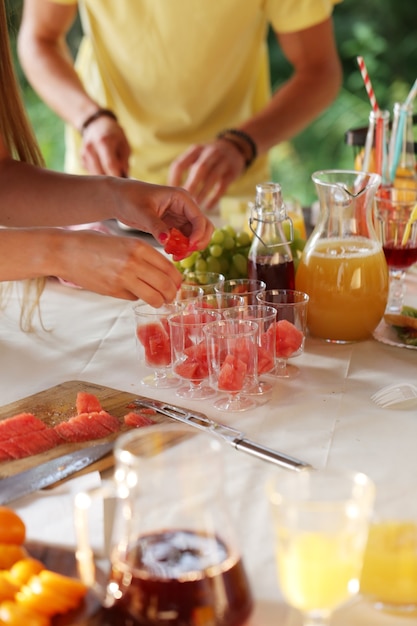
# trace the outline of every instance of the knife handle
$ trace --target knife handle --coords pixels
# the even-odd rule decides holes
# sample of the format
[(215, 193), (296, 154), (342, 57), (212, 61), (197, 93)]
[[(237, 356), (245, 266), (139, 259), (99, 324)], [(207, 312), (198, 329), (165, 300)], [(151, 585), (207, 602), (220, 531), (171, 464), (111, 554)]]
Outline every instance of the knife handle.
[(311, 465), (296, 458), (277, 451), (252, 441), (251, 441), (244, 438), (233, 441), (233, 446), (237, 449), (245, 452), (263, 460), (274, 463), (288, 469), (299, 471), (313, 469)]

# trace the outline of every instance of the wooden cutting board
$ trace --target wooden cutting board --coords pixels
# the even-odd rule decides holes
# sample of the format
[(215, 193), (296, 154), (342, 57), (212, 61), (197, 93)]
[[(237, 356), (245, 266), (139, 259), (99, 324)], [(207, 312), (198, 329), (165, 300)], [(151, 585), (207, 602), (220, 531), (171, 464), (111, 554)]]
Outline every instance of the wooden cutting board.
[[(75, 380), (63, 383), (4, 406), (0, 408), (0, 420), (4, 419), (23, 412), (30, 412), (43, 421), (48, 427), (52, 427), (68, 419), (76, 414), (75, 404), (77, 393), (81, 391), (91, 393), (97, 396), (104, 410), (118, 418), (121, 426), (120, 431), (105, 438), (81, 443), (65, 443), (45, 452), (22, 459), (0, 462), (0, 479), (34, 467), (44, 462), (82, 448), (114, 439), (122, 432), (128, 430), (123, 421), (123, 417), (131, 410), (130, 405), (137, 395), (88, 382)], [(89, 472), (95, 470), (104, 470), (113, 466), (113, 455), (109, 454), (79, 473)], [(152, 418), (156, 422), (166, 422), (170, 420), (162, 415), (157, 415)]]

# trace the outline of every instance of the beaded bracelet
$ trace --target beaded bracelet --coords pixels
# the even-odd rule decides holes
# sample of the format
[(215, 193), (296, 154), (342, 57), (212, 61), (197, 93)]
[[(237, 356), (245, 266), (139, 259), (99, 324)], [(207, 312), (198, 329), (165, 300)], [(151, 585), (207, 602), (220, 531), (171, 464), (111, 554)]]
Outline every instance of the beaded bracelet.
[[(216, 138), (226, 140), (234, 144), (243, 156), (245, 160), (245, 165), (246, 169), (253, 163), (257, 156), (257, 147), (254, 141), (251, 136), (244, 131), (237, 129), (227, 129), (217, 134)], [(235, 139), (242, 139), (249, 147), (251, 152), (249, 157), (247, 156), (247, 152), (242, 148), (242, 144)]]
[(117, 122), (118, 121), (117, 117), (114, 112), (109, 109), (103, 108), (99, 108), (98, 110), (87, 118), (82, 125), (80, 131), (82, 135), (87, 127), (92, 123), (101, 117), (105, 116), (110, 118)]

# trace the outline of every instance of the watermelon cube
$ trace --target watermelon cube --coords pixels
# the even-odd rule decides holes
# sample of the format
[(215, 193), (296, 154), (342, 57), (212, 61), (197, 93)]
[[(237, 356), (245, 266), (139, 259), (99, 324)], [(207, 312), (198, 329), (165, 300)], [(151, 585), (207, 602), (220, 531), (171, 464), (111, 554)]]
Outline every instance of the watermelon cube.
[(287, 358), (294, 354), (302, 347), (304, 336), (302, 331), (296, 328), (296, 326), (287, 320), (283, 319), (278, 321), (275, 325), (276, 345), (276, 357)]
[(157, 322), (151, 322), (137, 326), (137, 336), (145, 351), (145, 358), (146, 364), (150, 367), (168, 367), (171, 363), (171, 345), (168, 327), (164, 324)]
[(225, 358), (220, 368), (218, 379), (218, 389), (223, 391), (236, 392), (240, 391), (243, 387), (247, 371), (247, 364), (237, 356), (230, 354), (225, 357)]

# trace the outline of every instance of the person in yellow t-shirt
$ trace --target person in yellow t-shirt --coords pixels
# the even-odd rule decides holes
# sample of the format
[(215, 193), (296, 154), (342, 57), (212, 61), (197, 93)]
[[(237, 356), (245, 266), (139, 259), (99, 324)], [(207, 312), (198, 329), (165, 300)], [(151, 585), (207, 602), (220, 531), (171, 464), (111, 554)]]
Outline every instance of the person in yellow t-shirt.
[[(67, 122), (66, 170), (70, 172), (129, 176), (153, 183), (183, 185), (206, 209), (214, 206), (223, 195), (253, 195), (256, 183), (269, 179), (268, 152), (271, 147), (296, 135), (324, 110), (335, 99), (341, 84), (341, 67), (333, 35), (332, 12), (337, 0), (200, 0), (135, 0), (25, 0), (18, 42), (20, 60), (30, 82), (47, 104)], [(267, 43), (268, 24), (275, 30), (281, 49), (293, 68), (292, 76), (271, 95)], [(78, 7), (84, 34), (75, 66), (64, 39), (76, 16)]]

